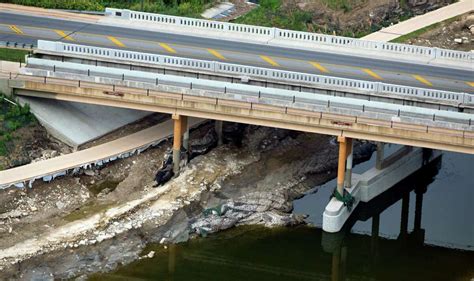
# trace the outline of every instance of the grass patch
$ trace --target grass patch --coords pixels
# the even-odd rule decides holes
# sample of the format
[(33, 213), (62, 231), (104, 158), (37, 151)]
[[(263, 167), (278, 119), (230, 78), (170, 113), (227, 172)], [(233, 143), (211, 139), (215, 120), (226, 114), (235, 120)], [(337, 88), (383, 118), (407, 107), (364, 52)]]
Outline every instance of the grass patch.
[(18, 104), (19, 105), (13, 105), (6, 101), (3, 95), (0, 94), (0, 156), (7, 156), (9, 152), (9, 146), (14, 139), (13, 134), (16, 130), (20, 128), (28, 125), (31, 123), (36, 122), (36, 119), (30, 111), (29, 105), (22, 106)]
[(96, 204), (96, 202), (90, 202), (77, 209), (62, 218), (66, 221), (70, 222), (78, 220), (89, 217), (96, 214), (101, 213), (105, 211), (110, 207), (114, 204), (113, 203), (103, 204)]
[(344, 10), (342, 11), (347, 12), (351, 11), (353, 6), (354, 2), (366, 2), (366, 0), (361, 0), (357, 1), (351, 0), (321, 0), (322, 2), (326, 4), (326, 6), (334, 10)]
[(293, 8), (281, 9), (282, 4), (281, 0), (262, 0), (259, 7), (253, 10), (249, 13), (233, 21), (236, 23), (272, 27), (295, 30), (307, 31), (307, 25), (305, 24), (312, 22), (312, 17), (311, 13), (303, 11), (297, 8)]
[[(53, 9), (81, 10), (90, 11), (104, 11), (105, 7), (125, 9), (129, 9), (138, 11), (142, 10), (142, 0), (130, 0), (126, 1), (120, 0), (49, 0), (8, 0), (2, 2)], [(208, 7), (216, 1), (212, 0), (153, 0), (143, 0), (143, 11), (148, 12), (191, 17), (195, 17), (199, 18), (201, 13)]]
[(442, 22), (435, 23), (431, 25), (425, 27), (399, 37), (392, 40), (389, 42), (396, 43), (404, 43), (411, 39), (418, 37), (423, 34), (429, 31), (437, 28), (443, 25), (444, 24), (448, 24), (458, 20), (461, 19), (462, 15), (458, 16), (456, 16), (448, 19)]
[(8, 48), (0, 48), (0, 60), (11, 61), (17, 62), (21, 61), (23, 64), (25, 61), (25, 54), (26, 56), (29, 52), (30, 51), (16, 49)]

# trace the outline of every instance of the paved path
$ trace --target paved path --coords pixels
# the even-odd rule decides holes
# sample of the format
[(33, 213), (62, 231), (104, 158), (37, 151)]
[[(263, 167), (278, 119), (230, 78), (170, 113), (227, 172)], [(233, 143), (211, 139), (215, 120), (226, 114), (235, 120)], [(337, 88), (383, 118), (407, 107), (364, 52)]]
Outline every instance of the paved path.
[(433, 11), (410, 19), (389, 27), (383, 29), (377, 32), (367, 35), (363, 39), (387, 42), (399, 37), (433, 24), (474, 10), (474, 0), (461, 0), (455, 3)]
[[(147, 146), (155, 142), (162, 140), (171, 136), (173, 129), (173, 124), (172, 119), (122, 138), (87, 149), (38, 162), (6, 170), (0, 172), (0, 187), (7, 188), (10, 184), (24, 181), (26, 183), (30, 180), (36, 178), (59, 173), (61, 172), (105, 159), (109, 159), (116, 156), (133, 151), (138, 148)], [(189, 126), (192, 126), (203, 120), (191, 117)]]

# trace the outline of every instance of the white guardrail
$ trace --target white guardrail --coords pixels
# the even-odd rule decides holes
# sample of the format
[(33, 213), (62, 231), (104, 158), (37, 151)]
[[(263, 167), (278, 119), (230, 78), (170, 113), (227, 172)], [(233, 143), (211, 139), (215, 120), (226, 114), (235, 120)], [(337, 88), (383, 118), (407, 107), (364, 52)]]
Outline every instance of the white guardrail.
[(319, 112), (329, 112), (353, 116), (363, 116), (376, 119), (429, 126), (471, 131), (473, 126), (473, 114), (425, 108), (374, 101), (370, 101), (345, 97), (334, 96), (258, 86), (170, 75), (116, 68), (36, 58), (29, 58), (29, 67), (21, 70), (23, 74), (44, 77), (53, 77), (106, 84), (117, 85), (125, 85), (132, 88), (138, 88), (168, 92), (172, 93), (197, 95), (207, 97), (228, 99), (253, 103), (261, 103), (276, 106), (290, 107)]
[(287, 30), (274, 28), (230, 23), (165, 15), (133, 11), (120, 9), (106, 8), (105, 16), (112, 18), (116, 18), (128, 20), (140, 23), (152, 23), (172, 27), (170, 26), (179, 27), (189, 30), (189, 28), (211, 31), (224, 32), (239, 35), (243, 35), (250, 40), (258, 38), (262, 40), (272, 40), (277, 39), (292, 41), (298, 43), (307, 43), (327, 46), (332, 47), (342, 47), (348, 49), (353, 52), (354, 49), (371, 51), (374, 55), (385, 53), (389, 55), (396, 54), (419, 58), (424, 58), (429, 60), (438, 59), (469, 64), (474, 62), (474, 53), (459, 51), (403, 44), (395, 43), (389, 43), (322, 34)]
[(193, 59), (183, 58), (153, 54), (81, 45), (58, 42), (38, 40), (38, 50), (80, 55), (85, 55), (125, 61), (129, 62), (131, 61), (151, 64), (163, 66), (168, 66), (207, 71), (217, 73), (226, 73), (238, 76), (245, 76), (284, 81), (295, 83), (308, 84), (317, 88), (359, 93), (362, 92), (375, 93), (379, 95), (395, 95), (405, 97), (409, 97), (427, 100), (442, 101), (457, 105), (474, 105), (474, 95), (466, 93), (461, 93), (428, 89), (382, 83), (310, 74), (279, 70), (233, 64)]

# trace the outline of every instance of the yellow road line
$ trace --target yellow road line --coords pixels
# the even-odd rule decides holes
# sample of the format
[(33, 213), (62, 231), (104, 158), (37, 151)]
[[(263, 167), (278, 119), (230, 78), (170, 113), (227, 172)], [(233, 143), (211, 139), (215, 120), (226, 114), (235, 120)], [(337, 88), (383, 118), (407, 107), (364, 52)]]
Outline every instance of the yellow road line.
[(65, 33), (64, 31), (60, 30), (54, 30), (60, 37), (61, 35), (61, 38), (71, 41), (75, 41), (74, 38), (73, 38)]
[(120, 47), (125, 47), (125, 45), (120, 41), (116, 38), (112, 36), (107, 36), (107, 38), (115, 44)]
[(329, 73), (329, 70), (320, 64), (316, 62), (312, 61), (308, 62), (314, 67), (320, 71), (324, 73)]
[(24, 32), (19, 28), (15, 25), (9, 25), (9, 28), (13, 31), (18, 34), (24, 34)]
[(173, 54), (177, 53), (177, 51), (167, 44), (165, 43), (159, 43), (160, 47), (161, 47), (166, 50), (166, 51), (170, 53), (175, 53)]
[(226, 60), (226, 58), (221, 54), (217, 51), (213, 49), (207, 49), (209, 53), (210, 53), (216, 57), (222, 60)]
[(383, 78), (373, 71), (367, 68), (362, 68), (363, 71), (374, 78), (379, 80), (383, 80)]
[(474, 82), (466, 82), (466, 84), (472, 87), (474, 87)]
[(261, 55), (260, 54), (260, 58), (261, 58), (268, 63), (273, 66), (279, 66), (279, 64), (273, 60), (273, 59), (267, 56)]
[(412, 75), (415, 79), (424, 84), (429, 86), (433, 86), (433, 84), (429, 81), (423, 77), (419, 75)]

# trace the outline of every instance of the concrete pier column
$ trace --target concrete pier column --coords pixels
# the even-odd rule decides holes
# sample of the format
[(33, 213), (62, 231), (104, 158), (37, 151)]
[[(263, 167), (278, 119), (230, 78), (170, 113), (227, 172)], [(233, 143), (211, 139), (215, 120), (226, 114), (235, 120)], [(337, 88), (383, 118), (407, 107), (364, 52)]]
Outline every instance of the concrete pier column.
[(384, 143), (380, 142), (377, 143), (376, 160), (376, 169), (380, 170), (383, 169), (384, 153)]
[(180, 156), (182, 141), (182, 139), (183, 117), (179, 115), (173, 115), (174, 125), (173, 149), (173, 172), (177, 175), (179, 174), (180, 164)]
[(426, 191), (428, 187), (424, 186), (422, 187), (417, 187), (415, 190), (416, 197), (415, 206), (414, 231), (422, 229), (421, 228), (422, 211), (423, 199), (423, 195)]
[(410, 193), (403, 194), (402, 201), (401, 215), (400, 232), (399, 236), (403, 242), (406, 238), (408, 234), (408, 223), (409, 209)]
[(183, 119), (182, 126), (182, 130), (183, 140), (182, 145), (183, 147), (186, 151), (187, 153), (189, 150), (189, 134), (188, 117), (186, 116), (182, 116), (181, 118)]
[(346, 164), (345, 182), (345, 186), (346, 188), (350, 188), (352, 185), (352, 177), (353, 157), (353, 141), (351, 138), (347, 138), (347, 150), (348, 148), (347, 155), (348, 153)]
[(217, 136), (218, 140), (218, 144), (219, 146), (223, 144), (223, 121), (219, 120), (215, 120), (215, 129)]
[(344, 187), (345, 169), (346, 167), (347, 149), (347, 142), (348, 144), (346, 137), (338, 137), (339, 147), (338, 169), (337, 180), (337, 189), (338, 193), (342, 196), (344, 195), (343, 191)]

